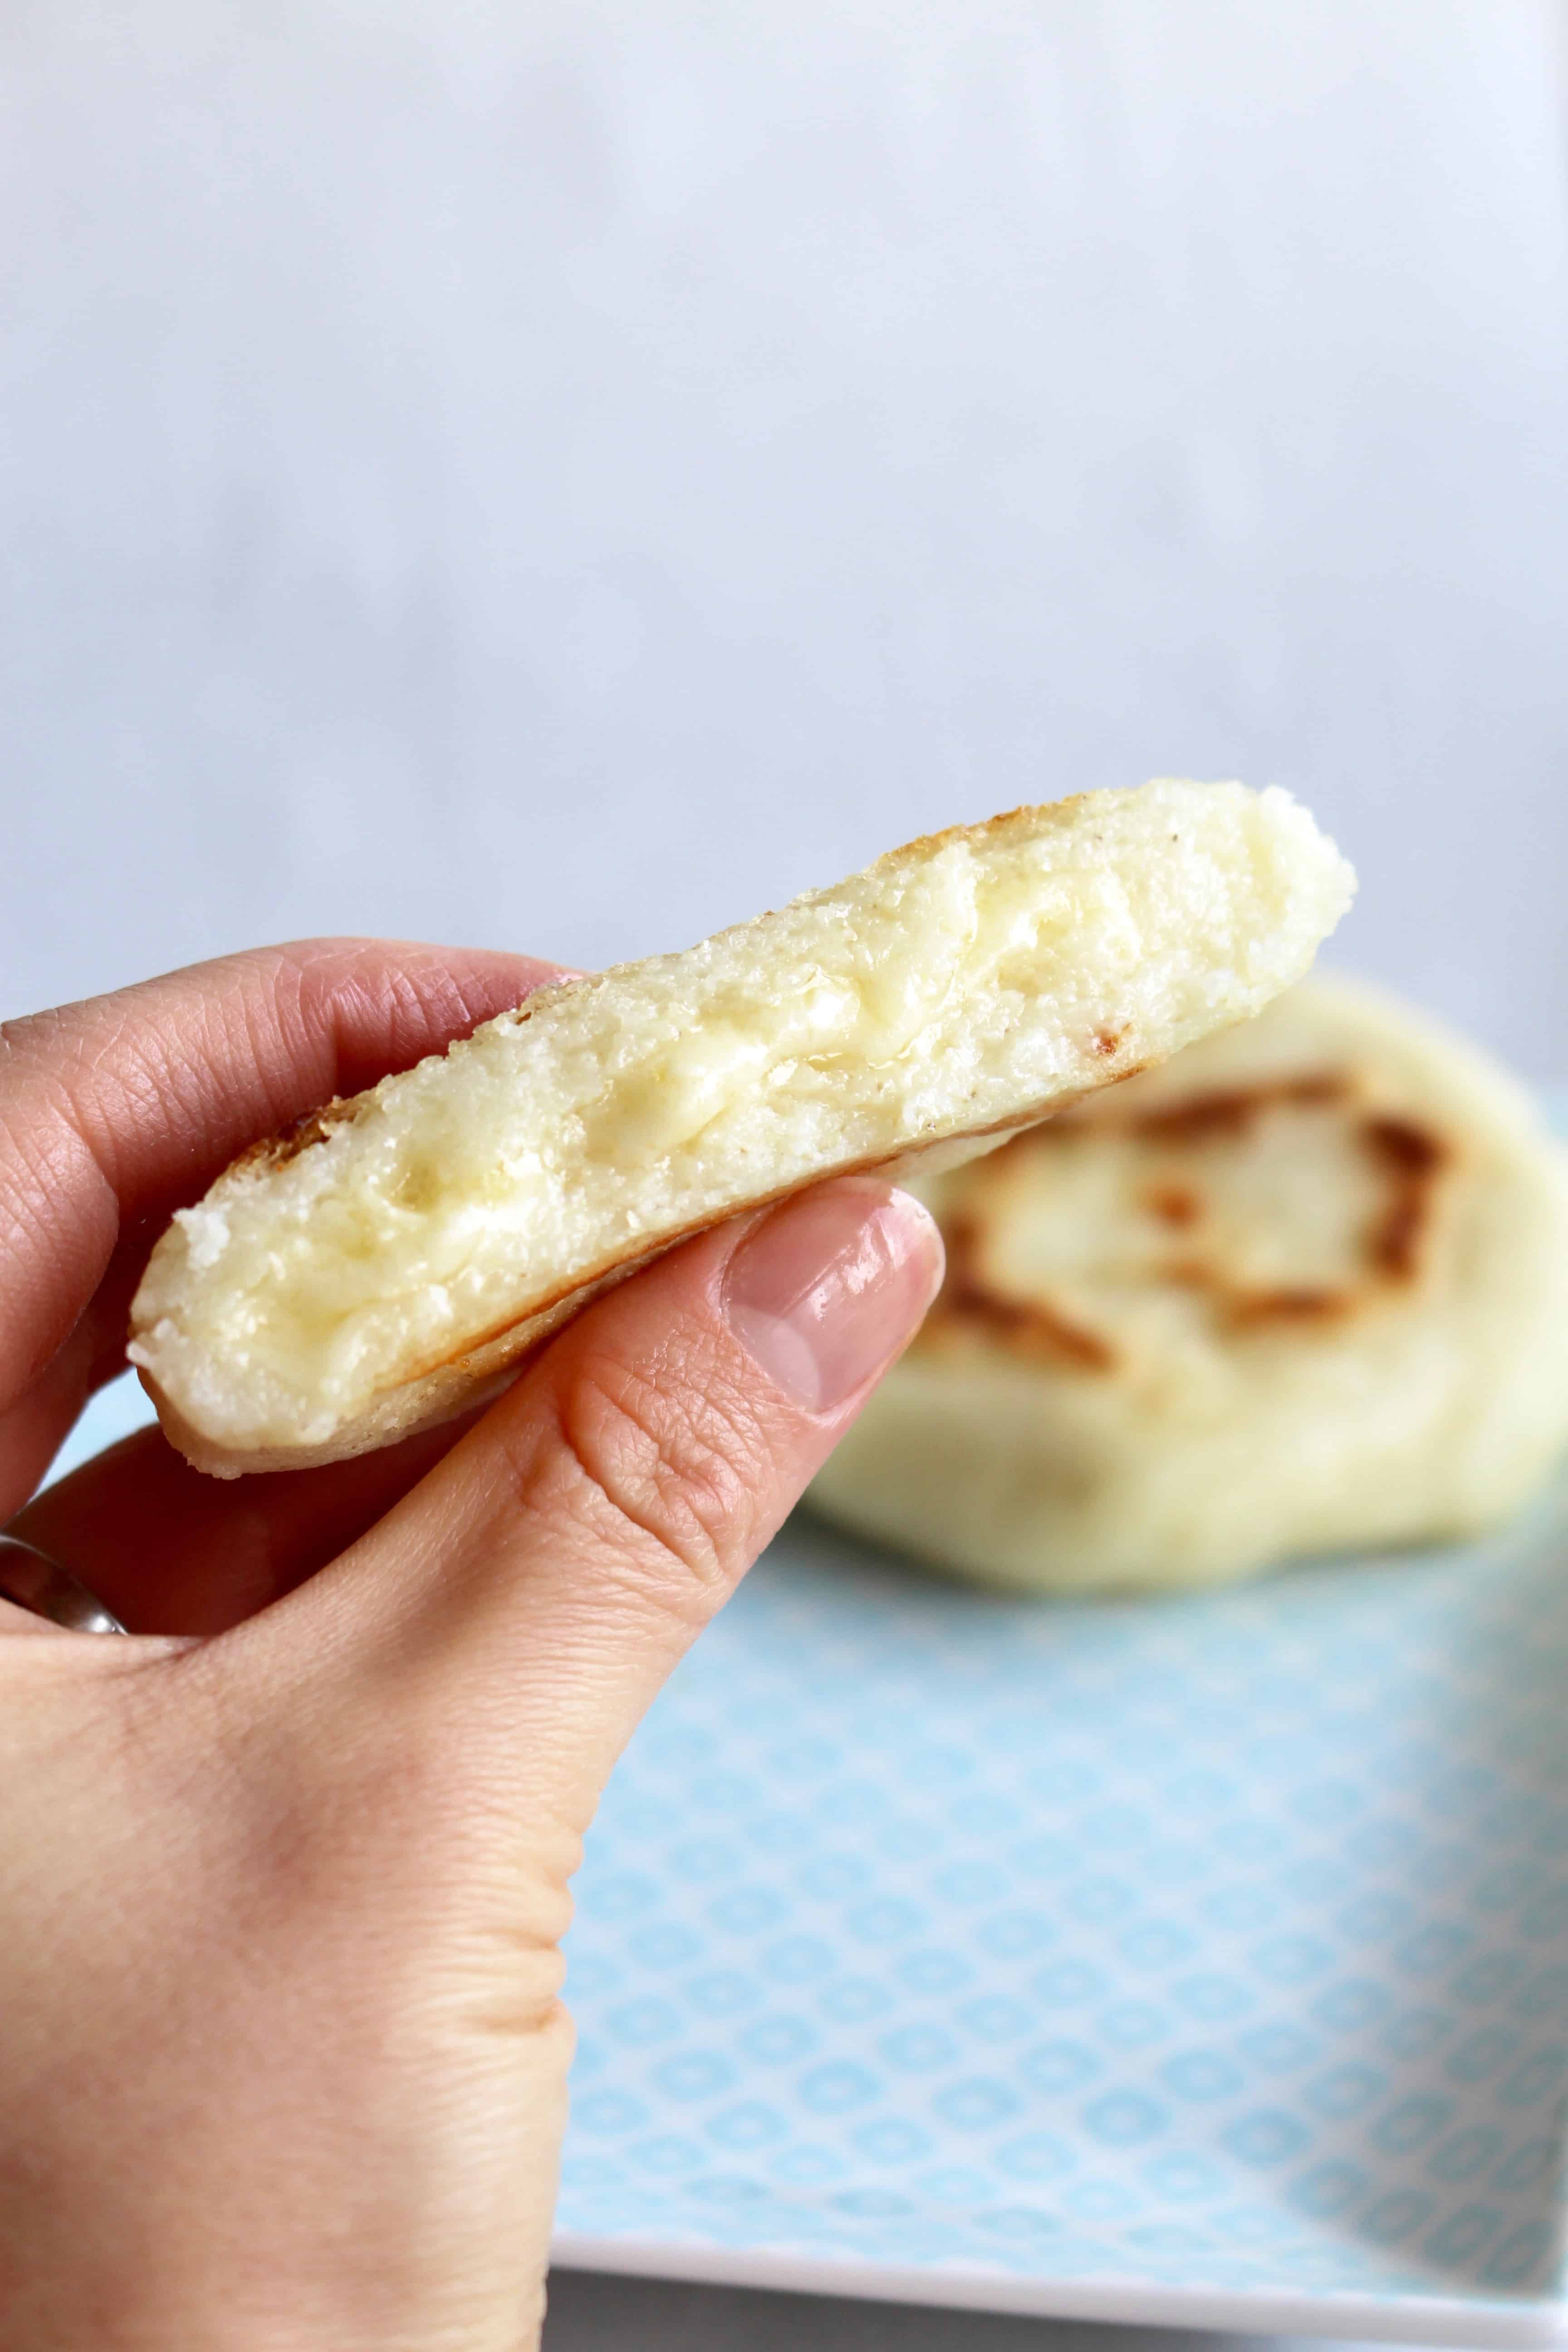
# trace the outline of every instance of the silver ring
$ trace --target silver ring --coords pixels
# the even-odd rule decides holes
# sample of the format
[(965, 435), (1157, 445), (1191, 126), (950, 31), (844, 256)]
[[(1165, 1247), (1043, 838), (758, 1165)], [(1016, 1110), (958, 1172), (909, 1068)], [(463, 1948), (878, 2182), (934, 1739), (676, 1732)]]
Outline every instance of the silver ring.
[(126, 1634), (128, 1630), (83, 1583), (41, 1551), (15, 1537), (0, 1533), (0, 1596), (67, 1630), (98, 1633)]

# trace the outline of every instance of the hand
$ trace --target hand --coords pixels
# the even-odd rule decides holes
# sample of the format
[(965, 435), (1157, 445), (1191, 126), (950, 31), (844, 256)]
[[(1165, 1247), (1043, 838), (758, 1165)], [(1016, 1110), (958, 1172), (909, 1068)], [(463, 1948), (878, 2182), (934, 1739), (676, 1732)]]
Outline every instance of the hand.
[[(153, 1430), (127, 1440), (20, 1511), (13, 1529), (73, 1571), (132, 1628), (132, 1640), (63, 1633), (0, 1602), (0, 2342), (5, 2352), (514, 2351), (537, 2340), (571, 2040), (558, 1950), (581, 1841), (614, 1759), (672, 1665), (728, 1594), (919, 1319), (939, 1281), (940, 1244), (924, 1211), (881, 1182), (853, 1179), (696, 1239), (590, 1307), (482, 1417), (353, 1464), (220, 1485), (190, 1472)], [(21, 1506), (89, 1393), (121, 1369), (128, 1300), (155, 1231), (245, 1143), (445, 1044), (552, 974), (523, 960), (348, 942), (241, 955), (10, 1027), (0, 1068), (0, 1518)]]

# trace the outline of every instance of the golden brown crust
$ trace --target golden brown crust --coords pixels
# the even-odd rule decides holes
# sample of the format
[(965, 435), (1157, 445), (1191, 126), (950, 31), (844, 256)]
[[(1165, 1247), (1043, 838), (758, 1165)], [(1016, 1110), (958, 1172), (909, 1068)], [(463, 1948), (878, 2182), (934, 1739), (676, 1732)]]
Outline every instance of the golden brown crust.
[[(1258, 1331), (1277, 1324), (1340, 1324), (1371, 1306), (1380, 1294), (1418, 1279), (1436, 1212), (1436, 1189), (1453, 1157), (1453, 1146), (1427, 1124), (1365, 1108), (1352, 1071), (1324, 1069), (1198, 1090), (1127, 1117), (1096, 1100), (1081, 1117), (1041, 1123), (974, 1175), (942, 1220), (949, 1260), (949, 1277), (915, 1347), (929, 1354), (972, 1343), (1090, 1373), (1114, 1371), (1120, 1360), (1112, 1341), (1037, 1289), (1025, 1296), (997, 1286), (985, 1273), (984, 1242), (985, 1188), (1005, 1178), (1010, 1152), (1062, 1150), (1087, 1132), (1115, 1129), (1181, 1154), (1241, 1141), (1271, 1110), (1285, 1108), (1333, 1110), (1343, 1117), (1351, 1146), (1369, 1159), (1384, 1188), (1384, 1198), (1359, 1237), (1362, 1277), (1343, 1286), (1262, 1286), (1237, 1282), (1224, 1267), (1193, 1250), (1163, 1262), (1159, 1278), (1178, 1288), (1206, 1295), (1215, 1311), (1234, 1331)], [(1158, 1181), (1143, 1196), (1151, 1216), (1173, 1232), (1189, 1233), (1205, 1213), (1201, 1181), (1195, 1174), (1178, 1182)]]
[(1002, 1292), (986, 1279), (980, 1265), (980, 1234), (974, 1219), (960, 1214), (943, 1222), (942, 1231), (947, 1257), (946, 1279), (917, 1345), (926, 1350), (938, 1349), (955, 1331), (983, 1332), (990, 1343), (1009, 1354), (1064, 1363), (1079, 1370), (1110, 1371), (1119, 1360), (1111, 1343), (1037, 1295), (1026, 1299)]
[(367, 1097), (363, 1095), (349, 1098), (334, 1097), (329, 1102), (297, 1118), (277, 1134), (256, 1142), (237, 1156), (226, 1172), (229, 1176), (254, 1171), (260, 1174), (286, 1165), (313, 1146), (325, 1140), (335, 1129), (354, 1123)]
[(963, 841), (973, 845), (986, 842), (1016, 826), (1035, 834), (1045, 817), (1063, 824), (1095, 794), (1078, 793), (1049, 803), (1022, 804), (981, 822), (954, 824), (901, 845), (881, 855), (867, 871), (871, 874), (881, 873), (908, 860), (921, 860), (953, 842)]

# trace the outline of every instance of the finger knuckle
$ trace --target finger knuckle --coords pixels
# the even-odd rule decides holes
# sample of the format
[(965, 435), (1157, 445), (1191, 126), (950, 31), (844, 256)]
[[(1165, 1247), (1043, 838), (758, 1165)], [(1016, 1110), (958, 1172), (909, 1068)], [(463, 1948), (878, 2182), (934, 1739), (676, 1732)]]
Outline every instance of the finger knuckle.
[(718, 1376), (694, 1380), (688, 1366), (678, 1380), (662, 1378), (659, 1368), (629, 1366), (608, 1359), (586, 1358), (559, 1395), (556, 1422), (579, 1503), (616, 1550), (635, 1565), (645, 1590), (652, 1571), (664, 1590), (700, 1618), (732, 1581), (743, 1560), (763, 1448), (754, 1418)]

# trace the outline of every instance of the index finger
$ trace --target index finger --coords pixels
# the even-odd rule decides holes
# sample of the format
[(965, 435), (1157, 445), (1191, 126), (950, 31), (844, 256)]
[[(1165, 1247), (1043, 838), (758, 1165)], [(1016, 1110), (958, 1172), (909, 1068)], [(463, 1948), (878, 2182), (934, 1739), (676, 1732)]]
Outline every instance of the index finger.
[[(196, 1197), (239, 1149), (341, 1093), (352, 1093), (424, 1057), (559, 975), (557, 967), (521, 956), (367, 940), (325, 940), (239, 953), (0, 1027), (0, 1517), (28, 1492), (26, 1461), (40, 1471), (121, 1334), (96, 1329), (88, 1310), (121, 1245), (139, 1255), (173, 1208)], [(119, 1319), (137, 1268), (121, 1265), (108, 1303)], [(26, 1395), (47, 1371), (46, 1394)]]

